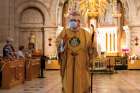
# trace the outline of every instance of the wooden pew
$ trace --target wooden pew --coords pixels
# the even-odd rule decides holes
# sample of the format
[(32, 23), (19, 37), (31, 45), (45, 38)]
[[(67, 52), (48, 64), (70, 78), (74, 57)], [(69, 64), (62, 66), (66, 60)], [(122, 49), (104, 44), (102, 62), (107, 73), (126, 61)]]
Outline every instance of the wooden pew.
[(23, 60), (12, 60), (14, 61), (10, 61), (3, 63), (5, 64), (3, 69), (2, 72), (2, 86), (0, 87), (5, 88), (7, 88), (5, 89), (10, 88), (15, 85), (19, 84), (24, 83), (24, 76), (25, 72), (24, 71), (25, 61)]
[(25, 66), (26, 77), (25, 77), (27, 81), (29, 81), (35, 78), (39, 77), (40, 71), (40, 60), (38, 59), (26, 59), (26, 68)]
[(2, 80), (2, 71), (4, 67), (4, 63), (0, 58), (0, 86), (1, 88)]

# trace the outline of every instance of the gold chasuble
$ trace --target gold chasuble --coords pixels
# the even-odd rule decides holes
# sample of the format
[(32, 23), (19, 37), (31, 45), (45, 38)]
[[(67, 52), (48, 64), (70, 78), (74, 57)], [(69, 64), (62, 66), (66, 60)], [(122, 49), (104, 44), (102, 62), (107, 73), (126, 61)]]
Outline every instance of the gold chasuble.
[(61, 65), (61, 73), (62, 79), (63, 93), (89, 93), (90, 87), (90, 74), (88, 69), (89, 63), (89, 59), (88, 48), (90, 47), (91, 43), (91, 37), (88, 32), (83, 29), (78, 29), (80, 30), (75, 32), (68, 29), (66, 29), (61, 32), (56, 41), (56, 43), (58, 46), (59, 49), (60, 45), (60, 44), (63, 39), (64, 45), (64, 52), (59, 55), (61, 60), (59, 60)]

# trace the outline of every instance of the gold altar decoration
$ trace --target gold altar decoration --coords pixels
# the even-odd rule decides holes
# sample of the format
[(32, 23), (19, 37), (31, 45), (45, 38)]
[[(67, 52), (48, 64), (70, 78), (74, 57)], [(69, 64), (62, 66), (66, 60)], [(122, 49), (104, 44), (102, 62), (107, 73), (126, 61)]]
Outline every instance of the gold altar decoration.
[(80, 11), (82, 15), (86, 15), (90, 17), (104, 16), (102, 15), (105, 13), (105, 9), (106, 10), (109, 3), (107, 0), (81, 0), (80, 3)]
[(107, 0), (69, 0), (68, 5), (68, 13), (66, 14), (65, 15), (66, 18), (70, 13), (74, 11), (78, 12), (83, 16), (95, 17), (99, 16), (103, 16), (106, 10), (109, 3)]
[(119, 13), (116, 12), (111, 15), (115, 18), (119, 18), (123, 15), (120, 13)]

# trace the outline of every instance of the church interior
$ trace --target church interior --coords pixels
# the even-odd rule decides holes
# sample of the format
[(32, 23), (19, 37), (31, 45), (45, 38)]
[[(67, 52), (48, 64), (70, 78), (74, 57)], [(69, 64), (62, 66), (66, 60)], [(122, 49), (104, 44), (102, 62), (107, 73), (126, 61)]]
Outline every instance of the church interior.
[(97, 48), (98, 55), (95, 59), (95, 61), (92, 65), (91, 82), (91, 91), (94, 93), (140, 93), (140, 42), (139, 38), (140, 32), (140, 0), (1, 0), (0, 3), (0, 68), (0, 93), (62, 93), (62, 82), (60, 73), (61, 67), (60, 61), (58, 57), (58, 50), (56, 44), (56, 39), (64, 29), (69, 27), (69, 16), (70, 12), (75, 11), (80, 13), (80, 27), (87, 31), (91, 36), (95, 29), (96, 37), (95, 41), (97, 42), (96, 48)]

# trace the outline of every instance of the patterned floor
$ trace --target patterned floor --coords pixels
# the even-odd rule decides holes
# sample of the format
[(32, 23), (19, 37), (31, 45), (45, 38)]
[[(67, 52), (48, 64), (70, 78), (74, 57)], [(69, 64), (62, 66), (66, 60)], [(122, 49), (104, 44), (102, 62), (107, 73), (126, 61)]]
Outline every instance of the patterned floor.
[(42, 79), (38, 78), (31, 81), (26, 81), (23, 85), (19, 85), (14, 87), (13, 88), (8, 90), (0, 89), (0, 93), (61, 93), (61, 79), (59, 75), (60, 75), (59, 72), (60, 71), (47, 71), (45, 75), (45, 78)]
[[(113, 75), (105, 74), (94, 74), (93, 79), (93, 93), (140, 93), (140, 71), (120, 71), (116, 74), (111, 74)], [(42, 79), (36, 79), (32, 81), (28, 81), (26, 82), (22, 85), (16, 86), (11, 89), (7, 90), (0, 89), (0, 93), (61, 93), (61, 80), (60, 75), (58, 71), (47, 71), (46, 74), (46, 78)]]

